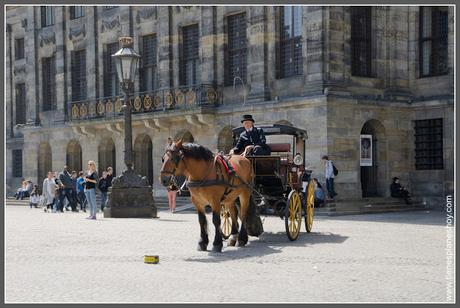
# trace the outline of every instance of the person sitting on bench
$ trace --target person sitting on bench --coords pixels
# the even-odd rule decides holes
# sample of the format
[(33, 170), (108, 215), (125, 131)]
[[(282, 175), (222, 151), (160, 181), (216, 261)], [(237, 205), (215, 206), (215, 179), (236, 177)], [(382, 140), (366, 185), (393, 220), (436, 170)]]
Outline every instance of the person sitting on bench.
[(243, 115), (243, 119), (241, 121), (245, 129), (240, 135), (238, 141), (236, 145), (230, 152), (230, 154), (240, 153), (244, 151), (245, 156), (250, 155), (270, 155), (271, 151), (270, 147), (266, 143), (266, 139), (263, 130), (254, 126), (254, 120), (251, 115)]
[(393, 181), (390, 187), (391, 195), (391, 197), (398, 198), (402, 198), (404, 199), (406, 204), (411, 204), (410, 194), (407, 189), (401, 186), (400, 181), (398, 177), (394, 177), (393, 180)]

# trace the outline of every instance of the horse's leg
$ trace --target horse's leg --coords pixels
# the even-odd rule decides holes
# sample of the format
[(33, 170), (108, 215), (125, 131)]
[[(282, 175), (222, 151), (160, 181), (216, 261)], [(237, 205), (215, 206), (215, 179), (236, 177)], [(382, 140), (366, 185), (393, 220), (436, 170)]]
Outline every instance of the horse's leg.
[(235, 246), (236, 244), (238, 232), (238, 215), (235, 200), (231, 203), (226, 203), (225, 205), (229, 210), (232, 222), (231, 230), (231, 234), (228, 240), (228, 246)]
[(244, 246), (247, 244), (248, 240), (248, 236), (246, 228), (247, 222), (247, 210), (249, 206), (250, 198), (250, 192), (245, 191), (241, 194), (239, 198), (240, 200), (240, 213), (241, 225), (238, 237), (238, 240), (237, 245), (240, 246)]
[(213, 218), (212, 220), (215, 227), (215, 236), (213, 244), (212, 252), (222, 252), (222, 248), (223, 246), (222, 241), (221, 226), (221, 220), (220, 216), (221, 210), (221, 206), (219, 202), (216, 203), (211, 205), (213, 213)]
[(198, 213), (198, 217), (200, 225), (200, 240), (198, 244), (198, 250), (201, 251), (205, 251), (207, 250), (207, 246), (209, 242), (207, 231), (207, 220), (204, 211), (203, 212), (199, 210)]

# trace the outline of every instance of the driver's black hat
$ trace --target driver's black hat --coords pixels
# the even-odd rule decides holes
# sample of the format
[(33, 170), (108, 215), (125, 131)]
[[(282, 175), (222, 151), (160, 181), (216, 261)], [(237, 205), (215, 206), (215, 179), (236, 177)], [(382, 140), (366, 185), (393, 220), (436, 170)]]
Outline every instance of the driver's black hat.
[(253, 115), (245, 114), (247, 115), (243, 115), (243, 117), (241, 121), (242, 124), (244, 121), (252, 121), (253, 123), (255, 122), (252, 116)]

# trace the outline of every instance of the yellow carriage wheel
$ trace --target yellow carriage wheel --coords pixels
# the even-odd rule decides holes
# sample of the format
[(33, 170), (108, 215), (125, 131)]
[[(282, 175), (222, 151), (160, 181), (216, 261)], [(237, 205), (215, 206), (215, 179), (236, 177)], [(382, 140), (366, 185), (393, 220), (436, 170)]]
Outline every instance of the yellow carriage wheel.
[(222, 236), (224, 239), (228, 239), (231, 234), (232, 228), (232, 221), (229, 209), (227, 208), (223, 205), (221, 208), (221, 214), (220, 212), (221, 220), (221, 230)]
[(288, 197), (288, 203), (285, 216), (285, 223), (286, 233), (289, 239), (292, 241), (296, 240), (299, 234), (301, 226), (302, 214), (302, 207), (301, 198), (298, 192), (292, 189)]
[(314, 210), (314, 189), (315, 189), (313, 180), (310, 180), (308, 185), (306, 199), (305, 203), (306, 207), (305, 223), (307, 232), (311, 232), (313, 224)]

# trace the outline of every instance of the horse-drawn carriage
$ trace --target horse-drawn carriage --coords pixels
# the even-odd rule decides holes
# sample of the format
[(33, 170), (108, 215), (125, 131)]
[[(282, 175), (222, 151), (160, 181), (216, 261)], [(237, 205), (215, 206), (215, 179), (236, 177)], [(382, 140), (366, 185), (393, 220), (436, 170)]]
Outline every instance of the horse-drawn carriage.
[[(200, 226), (200, 239), (198, 243), (198, 250), (206, 251), (209, 240), (205, 207), (210, 206), (212, 210), (212, 221), (215, 231), (212, 252), (222, 252), (222, 238), (228, 238), (228, 246), (245, 246), (248, 241), (248, 235), (258, 236), (264, 231), (259, 212), (273, 212), (285, 220), (286, 235), (292, 241), (298, 238), (301, 227), (302, 218), (304, 217), (307, 233), (312, 229), (314, 209), (314, 184), (310, 178), (311, 172), (305, 169), (305, 161), (301, 153), (305, 153), (306, 131), (291, 126), (274, 124), (276, 125), (258, 126), (264, 130), (266, 136), (277, 135), (292, 136), (292, 141), (285, 143), (270, 143), (271, 155), (266, 156), (218, 155), (199, 144), (176, 142), (167, 148), (162, 158), (163, 164), (160, 174), (161, 185), (179, 187), (176, 178), (182, 175), (186, 176), (192, 202), (197, 210)], [(235, 141), (244, 128), (240, 127), (233, 130)], [(242, 223), (239, 228), (238, 217)]]
[[(307, 137), (307, 131), (290, 126), (278, 124), (272, 125), (258, 125), (258, 128), (262, 128), (266, 136), (277, 135), (292, 136), (291, 142), (281, 143), (267, 143), (271, 150), (271, 155), (263, 156), (246, 156), (251, 162), (255, 174), (252, 186), (251, 202), (248, 212), (248, 235), (258, 235), (263, 231), (259, 213), (276, 214), (285, 220), (286, 234), (291, 241), (296, 240), (300, 232), (302, 219), (304, 218), (306, 231), (310, 232), (312, 228), (314, 212), (314, 184), (310, 177), (311, 171), (305, 169), (305, 159), (301, 153), (305, 153), (305, 141)], [(221, 212), (221, 226), (223, 237), (227, 239), (230, 235), (232, 223), (229, 211), (224, 205)], [(233, 135), (236, 142), (244, 127), (233, 128)]]

